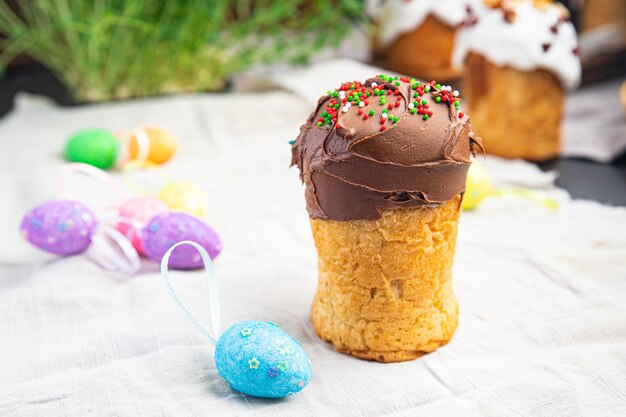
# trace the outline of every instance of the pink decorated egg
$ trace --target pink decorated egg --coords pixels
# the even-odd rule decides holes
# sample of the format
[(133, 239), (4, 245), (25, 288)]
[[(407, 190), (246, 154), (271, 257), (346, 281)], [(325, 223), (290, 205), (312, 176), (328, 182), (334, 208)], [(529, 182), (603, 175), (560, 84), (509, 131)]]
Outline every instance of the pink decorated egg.
[[(144, 254), (143, 245), (143, 229), (148, 222), (157, 215), (168, 211), (168, 206), (162, 201), (156, 198), (148, 197), (136, 197), (125, 202), (119, 207), (118, 212), (119, 216), (122, 220), (117, 224), (117, 229), (129, 239), (135, 248), (140, 254)], [(128, 220), (126, 223), (124, 220)]]
[(97, 224), (96, 219), (92, 211), (81, 203), (68, 200), (54, 200), (36, 207), (28, 212), (24, 217), (21, 224), (21, 233), (34, 246), (51, 253), (64, 256), (75, 254), (85, 251), (91, 242), (91, 237)]
[[(188, 214), (180, 212), (170, 212), (155, 216), (145, 227), (143, 233), (143, 246), (145, 254), (148, 258), (159, 263), (167, 250), (176, 243), (187, 240), (194, 241), (206, 249), (212, 259), (216, 258), (222, 250), (222, 243), (216, 232), (200, 219)], [(195, 269), (203, 267), (203, 263), (198, 251), (191, 246), (185, 245), (175, 249), (170, 257), (169, 266), (174, 269)]]

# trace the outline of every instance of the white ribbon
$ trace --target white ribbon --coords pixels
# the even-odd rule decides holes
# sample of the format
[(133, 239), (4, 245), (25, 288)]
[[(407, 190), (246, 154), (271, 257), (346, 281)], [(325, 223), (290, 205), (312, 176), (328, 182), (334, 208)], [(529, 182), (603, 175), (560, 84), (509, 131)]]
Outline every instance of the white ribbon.
[(129, 199), (129, 194), (111, 175), (104, 171), (91, 165), (82, 163), (69, 163), (64, 165), (59, 169), (57, 177), (57, 193), (61, 198), (70, 199), (75, 199), (67, 190), (64, 180), (64, 174), (73, 173), (79, 173), (92, 178), (106, 185), (119, 199), (124, 200)]
[[(175, 244), (166, 252), (161, 261), (161, 275), (164, 281), (169, 294), (172, 299), (187, 317), (201, 333), (204, 335), (215, 345), (221, 334), (221, 312), (216, 278), (214, 265), (207, 251), (200, 245), (193, 241), (182, 241)], [(199, 253), (203, 262), (208, 285), (210, 317), (213, 332), (213, 336), (201, 325), (189, 311), (176, 294), (171, 284), (168, 267), (169, 259), (174, 249), (183, 245), (189, 245), (195, 248)]]
[(92, 238), (92, 243), (87, 253), (89, 258), (104, 269), (110, 271), (120, 271), (132, 275), (140, 269), (141, 263), (139, 256), (132, 244), (124, 235), (114, 228), (105, 224), (100, 223), (97, 227), (97, 231)]

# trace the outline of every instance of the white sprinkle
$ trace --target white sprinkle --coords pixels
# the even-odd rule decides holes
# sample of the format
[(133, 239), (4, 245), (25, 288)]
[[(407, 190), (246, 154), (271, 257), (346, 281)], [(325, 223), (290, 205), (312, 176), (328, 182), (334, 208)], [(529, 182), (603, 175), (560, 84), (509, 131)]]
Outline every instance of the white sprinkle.
[(450, 86), (446, 86), (446, 90), (449, 91), (453, 90), (452, 89), (452, 87)]
[(375, 87), (379, 85), (375, 82), (372, 82), (371, 85), (373, 87)]
[(388, 117), (388, 113), (382, 113), (381, 118), (386, 119)]
[(366, 104), (362, 101), (360, 102), (359, 103), (359, 107), (364, 107), (365, 105)]
[(343, 99), (344, 97), (345, 99), (345, 93), (344, 91), (340, 91), (339, 94), (339, 98)]
[(409, 109), (413, 109), (415, 107), (413, 103), (409, 103), (408, 107)]
[(453, 95), (453, 96), (457, 97), (459, 96), (459, 92), (458, 90), (454, 90)]
[(344, 106), (342, 109), (343, 112), (348, 112), (349, 108), (348, 106)]

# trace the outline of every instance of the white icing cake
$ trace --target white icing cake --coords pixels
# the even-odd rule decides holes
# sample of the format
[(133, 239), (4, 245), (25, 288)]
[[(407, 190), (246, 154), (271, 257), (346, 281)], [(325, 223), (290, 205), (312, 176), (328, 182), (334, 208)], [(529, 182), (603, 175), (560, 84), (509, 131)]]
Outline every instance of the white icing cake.
[(382, 46), (388, 45), (401, 35), (412, 31), (419, 27), (428, 16), (432, 15), (444, 23), (454, 27), (460, 24), (466, 15), (466, 8), (470, 1), (466, 0), (366, 0), (366, 12), (371, 19), (378, 23), (379, 28), (378, 39)]
[(508, 66), (521, 70), (545, 69), (555, 74), (565, 88), (575, 88), (581, 80), (581, 65), (578, 53), (578, 43), (575, 29), (571, 22), (565, 18), (563, 9), (555, 4), (551, 4), (540, 7), (533, 6), (532, 0), (517, 1), (503, 0), (503, 8), (510, 11), (507, 16), (501, 8), (492, 9), (479, 2), (473, 3), (471, 17), (463, 27), (459, 30), (453, 54), (453, 65), (460, 68), (468, 54), (472, 52), (479, 54), (498, 66)]

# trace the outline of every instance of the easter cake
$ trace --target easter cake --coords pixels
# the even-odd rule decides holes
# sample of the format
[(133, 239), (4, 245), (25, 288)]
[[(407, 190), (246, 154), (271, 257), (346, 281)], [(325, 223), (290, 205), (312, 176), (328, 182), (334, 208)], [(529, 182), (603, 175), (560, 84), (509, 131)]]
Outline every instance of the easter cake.
[(522, 158), (538, 161), (551, 159), (559, 155), (561, 144), (561, 126), (566, 90), (578, 84), (581, 74), (576, 32), (568, 18), (569, 14), (563, 6), (550, 0), (491, 0), (474, 4), (469, 17), (459, 32), (452, 60), (459, 67), (464, 67), (464, 95), (474, 128), (483, 137), (486, 152), (509, 158)]
[(447, 343), (457, 327), (457, 304), (451, 281), (458, 220), (472, 148), (480, 144), (473, 134), (468, 116), (459, 111), (460, 94), (448, 86), (411, 79), (381, 75), (363, 82), (348, 82), (322, 96), (292, 145), (292, 164), (298, 166), (305, 189), (306, 202), (318, 254), (319, 281), (311, 312), (314, 328), (321, 338), (332, 343), (337, 350), (360, 358), (385, 362), (412, 360)]
[(398, 72), (428, 79), (450, 80), (458, 77), (460, 72), (451, 66), (451, 57), (458, 25), (462, 23), (465, 19), (468, 0), (368, 0), (366, 4), (366, 12), (375, 23), (377, 28), (375, 39), (375, 50), (388, 68)]

